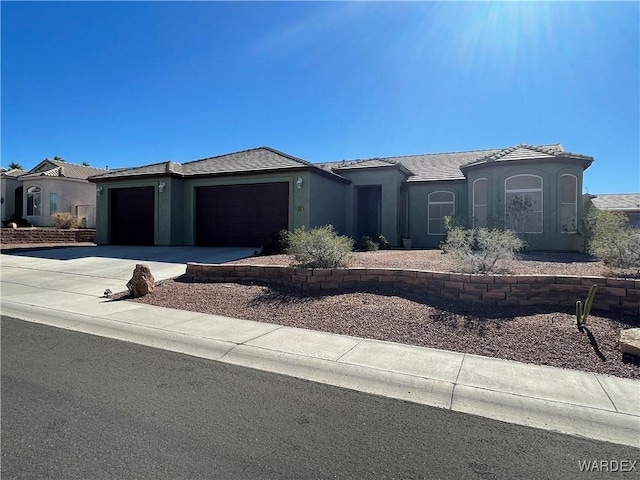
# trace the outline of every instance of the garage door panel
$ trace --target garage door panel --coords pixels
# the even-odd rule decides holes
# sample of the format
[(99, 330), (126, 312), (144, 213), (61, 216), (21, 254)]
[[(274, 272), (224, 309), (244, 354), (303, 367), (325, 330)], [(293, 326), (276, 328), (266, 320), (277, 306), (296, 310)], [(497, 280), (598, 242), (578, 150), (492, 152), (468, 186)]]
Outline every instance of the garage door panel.
[(198, 187), (196, 191), (196, 240), (199, 245), (222, 246), (241, 246), (258, 247), (264, 244), (272, 232), (288, 228), (289, 200), (289, 186), (286, 182), (251, 185), (218, 186)]
[(110, 243), (120, 245), (154, 245), (154, 214), (155, 210), (154, 187), (139, 187), (110, 189)]

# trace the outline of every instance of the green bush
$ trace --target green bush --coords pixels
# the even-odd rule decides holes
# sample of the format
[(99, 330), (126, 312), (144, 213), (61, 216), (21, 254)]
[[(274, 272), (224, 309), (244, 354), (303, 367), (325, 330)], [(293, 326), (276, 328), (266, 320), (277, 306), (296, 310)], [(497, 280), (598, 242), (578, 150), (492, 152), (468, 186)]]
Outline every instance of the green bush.
[(54, 226), (63, 229), (78, 228), (79, 224), (78, 218), (70, 213), (64, 212), (60, 212), (52, 214), (52, 218)]
[(304, 227), (295, 230), (289, 234), (289, 243), (288, 253), (294, 256), (301, 266), (308, 268), (334, 268), (346, 266), (353, 248), (353, 240), (346, 236), (340, 236), (334, 230), (332, 224), (311, 229)]
[(378, 235), (376, 242), (377, 243), (380, 250), (386, 250), (390, 248), (390, 244), (386, 238), (382, 235)]
[(590, 208), (586, 216), (587, 242), (587, 249), (589, 253), (602, 261), (606, 265), (616, 268), (640, 268), (640, 228), (635, 228), (628, 225), (628, 219), (624, 213)]
[(279, 254), (286, 253), (289, 247), (290, 243), (289, 238), (290, 232), (284, 229), (277, 232), (273, 232), (270, 236), (266, 243), (262, 246), (261, 253), (263, 255), (275, 255)]
[(365, 251), (363, 252), (372, 251), (377, 251), (379, 248), (379, 244), (370, 237), (368, 236), (362, 236), (355, 245), (355, 249), (359, 251)]
[(446, 253), (450, 254), (459, 268), (463, 271), (471, 273), (484, 273), (494, 271), (499, 260), (507, 261), (515, 259), (515, 253), (523, 248), (525, 244), (512, 230), (504, 230), (481, 228), (466, 229), (461, 227), (454, 227), (448, 230), (447, 238), (441, 245), (441, 249)]

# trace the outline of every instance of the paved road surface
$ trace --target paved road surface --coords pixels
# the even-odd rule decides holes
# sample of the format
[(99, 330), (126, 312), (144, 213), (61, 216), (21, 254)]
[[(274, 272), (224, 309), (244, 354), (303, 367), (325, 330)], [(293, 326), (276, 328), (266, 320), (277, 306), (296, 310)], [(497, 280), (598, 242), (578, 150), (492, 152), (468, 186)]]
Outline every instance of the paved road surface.
[[(579, 461), (638, 461), (640, 453), (637, 449), (562, 435), (371, 395), (103, 338), (2, 317), (2, 478), (90, 479), (95, 478), (211, 479), (402, 478), (484, 479), (493, 478), (603, 478), (597, 474), (580, 473)], [(640, 461), (634, 471), (615, 478), (639, 478)]]

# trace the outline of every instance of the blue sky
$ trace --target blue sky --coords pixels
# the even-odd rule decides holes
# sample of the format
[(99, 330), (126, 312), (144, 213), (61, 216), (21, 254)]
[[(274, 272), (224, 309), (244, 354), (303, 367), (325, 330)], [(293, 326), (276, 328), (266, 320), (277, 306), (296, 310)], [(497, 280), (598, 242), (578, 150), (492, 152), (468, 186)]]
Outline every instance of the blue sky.
[(593, 156), (597, 160), (585, 175), (585, 185), (591, 193), (640, 192), (640, 5), (636, 2), (498, 3), (377, 2), (1, 2), (1, 99), (2, 167), (14, 161), (29, 169), (46, 157), (60, 156), (71, 162), (114, 168), (171, 160), (182, 162), (266, 145), (313, 162), (508, 147), (520, 143), (539, 144), (562, 143), (566, 150)]

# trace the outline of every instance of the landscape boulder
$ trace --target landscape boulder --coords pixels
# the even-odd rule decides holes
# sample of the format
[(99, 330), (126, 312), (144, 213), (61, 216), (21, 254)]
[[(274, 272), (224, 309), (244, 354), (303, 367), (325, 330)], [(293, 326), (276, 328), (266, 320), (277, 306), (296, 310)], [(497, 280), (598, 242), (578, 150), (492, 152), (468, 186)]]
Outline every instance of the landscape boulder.
[(155, 282), (149, 266), (145, 264), (137, 264), (133, 272), (133, 275), (127, 284), (130, 295), (134, 298), (142, 297), (149, 293), (153, 293), (155, 288)]
[(640, 357), (640, 328), (621, 329), (619, 344), (620, 350), (624, 353), (635, 356)]

